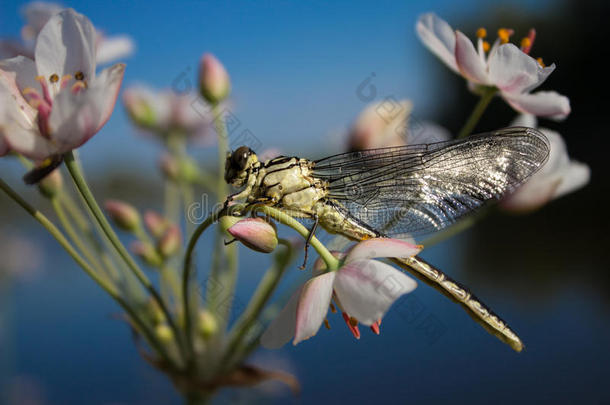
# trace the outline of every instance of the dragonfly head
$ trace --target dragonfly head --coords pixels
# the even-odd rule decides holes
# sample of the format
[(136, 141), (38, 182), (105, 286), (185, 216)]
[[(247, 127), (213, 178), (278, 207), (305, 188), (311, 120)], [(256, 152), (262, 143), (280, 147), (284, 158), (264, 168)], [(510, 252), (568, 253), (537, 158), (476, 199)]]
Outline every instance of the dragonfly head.
[(226, 182), (236, 187), (241, 187), (246, 183), (249, 171), (256, 162), (258, 162), (258, 159), (254, 151), (244, 145), (234, 151), (228, 153), (225, 166), (225, 173), (224, 177)]

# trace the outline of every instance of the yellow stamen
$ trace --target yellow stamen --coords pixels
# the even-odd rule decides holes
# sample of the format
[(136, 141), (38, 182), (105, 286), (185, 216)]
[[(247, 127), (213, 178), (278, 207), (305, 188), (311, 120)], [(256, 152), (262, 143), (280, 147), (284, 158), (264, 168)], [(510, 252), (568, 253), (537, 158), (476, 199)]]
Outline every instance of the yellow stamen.
[(526, 37), (524, 37), (521, 41), (521, 48), (529, 48), (531, 46), (531, 42), (530, 38)]
[(356, 327), (358, 324), (358, 322), (356, 318), (352, 317), (350, 317), (349, 322), (352, 327)]
[(482, 44), (484, 52), (489, 52), (490, 48), (490, 46), (489, 42), (485, 41), (484, 40)]
[(76, 80), (80, 80), (79, 81), (84, 79), (84, 75), (82, 71), (77, 71), (79, 72), (76, 72), (74, 76)]
[(329, 321), (326, 319), (324, 319), (324, 324), (326, 328), (330, 330), (331, 329), (330, 326)]
[(330, 305), (330, 309), (332, 313), (336, 313), (337, 311), (333, 303), (331, 301)]
[(40, 75), (38, 76), (37, 77), (36, 75), (35, 80), (39, 82), (45, 79), (44, 78), (44, 77)]
[(540, 57), (536, 59), (540, 66), (544, 68), (545, 67), (547, 66), (544, 63), (542, 58)]
[(499, 37), (502, 44), (508, 43), (511, 33), (512, 33), (511, 30), (504, 28), (500, 28), (498, 31), (498, 37)]
[(58, 75), (54, 73), (55, 74), (53, 74), (49, 77), (49, 81), (52, 83), (55, 83), (59, 81), (59, 77)]
[(29, 94), (36, 94), (37, 92), (37, 91), (30, 87), (26, 87), (28, 88), (23, 89), (22, 94), (25, 96)]
[(476, 36), (479, 38), (485, 38), (487, 36), (487, 32), (485, 28), (481, 27), (476, 32)]

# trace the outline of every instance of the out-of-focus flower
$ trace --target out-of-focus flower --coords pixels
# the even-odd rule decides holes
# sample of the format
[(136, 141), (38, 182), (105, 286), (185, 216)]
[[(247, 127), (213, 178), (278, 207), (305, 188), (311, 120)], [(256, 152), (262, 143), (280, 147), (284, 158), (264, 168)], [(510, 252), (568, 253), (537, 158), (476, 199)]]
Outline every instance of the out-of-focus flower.
[(38, 187), (40, 191), (44, 196), (48, 198), (52, 198), (56, 196), (62, 189), (63, 185), (63, 178), (60, 169), (56, 169), (46, 176), (38, 183)]
[(171, 226), (170, 221), (157, 212), (152, 210), (149, 210), (144, 213), (144, 223), (147, 229), (153, 237), (158, 238), (162, 237), (168, 228)]
[(170, 90), (156, 91), (144, 86), (138, 85), (130, 87), (123, 92), (123, 101), (129, 116), (138, 127), (155, 133), (161, 136), (165, 136), (176, 133), (187, 136), (193, 140), (206, 142), (210, 138), (212, 118), (209, 109), (203, 99), (193, 94), (179, 94)]
[(205, 100), (206, 100), (212, 104), (216, 104), (226, 99), (230, 93), (231, 85), (229, 76), (225, 68), (215, 56), (211, 54), (204, 54), (201, 59), (199, 76), (200, 86), (200, 91)]
[(207, 339), (216, 333), (218, 329), (218, 324), (215, 316), (209, 311), (204, 309), (199, 312), (198, 328), (200, 333), (204, 339)]
[[(546, 136), (550, 143), (550, 153), (547, 161), (543, 167), (513, 193), (500, 203), (502, 209), (513, 212), (525, 212), (534, 210), (557, 198), (583, 187), (589, 182), (590, 174), (590, 168), (585, 164), (570, 159), (563, 139), (557, 132), (544, 128), (539, 128)], [(522, 115), (515, 120), (512, 125), (532, 127), (537, 127), (537, 122), (535, 117), (531, 115)]]
[(400, 271), (385, 263), (372, 259), (382, 257), (411, 257), (420, 251), (421, 247), (401, 240), (382, 238), (375, 238), (358, 243), (347, 255), (338, 270), (316, 275), (295, 292), (288, 303), (262, 336), (261, 343), (266, 348), (279, 348), (294, 337), (293, 344), (296, 344), (315, 335), (324, 321), (332, 299), (342, 312), (345, 321), (355, 337), (359, 337), (357, 326), (359, 322), (372, 328), (375, 333), (379, 332), (379, 322), (392, 304), (401, 296), (416, 289), (416, 282)]
[[(21, 10), (26, 20), (26, 25), (22, 28), (21, 33), (22, 37), (25, 42), (23, 44), (13, 40), (0, 40), (0, 58), (9, 58), (21, 55), (33, 59), (34, 57), (34, 50), (33, 43), (44, 26), (51, 17), (62, 11), (64, 7), (54, 3), (35, 1), (28, 4)], [(134, 48), (134, 44), (131, 38), (125, 35), (110, 37), (104, 36), (100, 30), (96, 30), (95, 42), (96, 50), (96, 59), (98, 64), (105, 64), (128, 56), (133, 53)]]
[(412, 110), (412, 103), (408, 100), (402, 100), (398, 102), (385, 101), (376, 102), (369, 104), (360, 114), (350, 129), (348, 137), (348, 145), (350, 150), (360, 150), (404, 145), (406, 140), (406, 134), (409, 117)]
[(432, 13), (421, 15), (416, 25), (416, 31), (424, 45), (451, 69), (468, 80), (471, 88), (475, 89), (480, 86), (497, 88), (501, 96), (511, 107), (520, 112), (555, 119), (565, 118), (571, 112), (569, 99), (553, 91), (529, 92), (542, 84), (555, 68), (555, 64), (545, 67), (540, 59), (536, 60), (529, 54), (535, 38), (535, 31), (531, 30), (527, 37), (522, 39), (520, 48), (508, 42), (513, 31), (505, 28), (498, 30), (498, 38), (491, 47), (485, 39), (488, 33), (481, 27), (477, 32), (478, 40), (476, 49), (472, 42), (461, 31), (454, 31), (449, 24)]
[(158, 243), (157, 248), (160, 254), (164, 257), (168, 257), (172, 256), (178, 252), (180, 248), (182, 241), (180, 229), (176, 224), (171, 224), (163, 236), (159, 239)]
[(105, 203), (105, 207), (106, 211), (115, 224), (122, 229), (129, 231), (135, 231), (140, 225), (140, 215), (135, 207), (122, 201), (116, 200), (107, 200)]
[(40, 275), (43, 263), (45, 258), (44, 255), (45, 252), (43, 248), (24, 236), (20, 235), (18, 230), (5, 227), (0, 235), (0, 281), (5, 274), (20, 280), (28, 281), (37, 279)]
[(269, 222), (261, 218), (244, 218), (228, 228), (228, 233), (249, 248), (262, 253), (270, 253), (276, 248), (278, 241), (276, 230), (274, 226)]
[(162, 258), (152, 244), (138, 240), (132, 242), (130, 246), (130, 250), (147, 264), (152, 267), (159, 267), (163, 262)]
[(0, 62), (0, 102), (3, 112), (0, 116), (0, 131), (10, 148), (33, 160), (42, 160), (50, 156), (65, 153), (80, 146), (97, 133), (109, 118), (113, 110), (124, 73), (124, 64), (117, 64), (102, 71), (99, 75), (95, 75), (94, 39), (95, 31), (89, 19), (69, 8), (52, 17), (38, 35), (35, 50), (35, 60), (20, 56)]

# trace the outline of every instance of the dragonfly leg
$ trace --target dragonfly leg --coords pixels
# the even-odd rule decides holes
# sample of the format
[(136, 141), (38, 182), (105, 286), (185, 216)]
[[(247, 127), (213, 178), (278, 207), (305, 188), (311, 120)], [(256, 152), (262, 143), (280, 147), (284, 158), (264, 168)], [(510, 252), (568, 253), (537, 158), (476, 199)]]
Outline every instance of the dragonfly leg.
[(319, 218), (317, 214), (313, 214), (314, 223), (310, 231), (306, 240), (304, 248), (305, 252), (304, 262), (303, 263), (300, 267), (301, 270), (305, 269), (307, 261), (308, 255), (308, 249), (311, 241), (314, 235), (316, 230), (319, 223)]

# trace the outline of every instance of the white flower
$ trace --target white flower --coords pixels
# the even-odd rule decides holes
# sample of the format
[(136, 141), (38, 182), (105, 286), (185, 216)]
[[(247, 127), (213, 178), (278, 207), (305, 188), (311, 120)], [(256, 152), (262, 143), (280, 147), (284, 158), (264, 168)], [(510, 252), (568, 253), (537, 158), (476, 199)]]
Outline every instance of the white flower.
[(35, 48), (35, 61), (23, 56), (0, 61), (0, 132), (10, 148), (32, 159), (41, 160), (53, 155), (62, 154), (80, 146), (93, 136), (108, 120), (113, 110), (124, 73), (124, 64), (117, 64), (104, 70), (96, 77), (95, 40), (95, 29), (87, 18), (71, 9), (67, 9), (52, 17), (38, 35)]
[[(21, 55), (33, 59), (34, 57), (34, 49), (32, 45), (40, 32), (49, 19), (64, 9), (64, 7), (54, 3), (35, 1), (27, 4), (22, 8), (22, 13), (26, 21), (26, 25), (22, 28), (21, 33), (23, 39), (25, 43), (21, 44), (15, 41), (9, 40), (0, 40), (0, 57), (4, 58), (8, 58)], [(130, 37), (123, 35), (108, 37), (103, 35), (101, 31), (97, 30), (95, 39), (96, 49), (96, 59), (98, 64), (105, 64), (128, 56), (133, 53), (134, 45), (133, 41)]]
[[(585, 164), (569, 159), (565, 143), (562, 138), (557, 132), (544, 128), (539, 128), (550, 141), (550, 153), (547, 161), (542, 168), (512, 194), (501, 202), (501, 206), (504, 210), (516, 212), (530, 211), (540, 207), (550, 201), (583, 187), (589, 182), (590, 174), (590, 168)], [(537, 123), (535, 117), (531, 115), (521, 115), (511, 125), (519, 126), (536, 127)]]
[(416, 288), (416, 282), (400, 271), (385, 263), (372, 259), (378, 257), (409, 257), (417, 254), (422, 248), (405, 241), (393, 239), (375, 238), (358, 243), (347, 255), (340, 268), (336, 271), (316, 275), (295, 292), (286, 306), (261, 337), (262, 346), (269, 348), (279, 348), (294, 337), (293, 344), (296, 344), (315, 335), (324, 321), (332, 298), (342, 311), (344, 319), (356, 337), (360, 337), (356, 326), (358, 322), (371, 327), (377, 334), (380, 320), (395, 300)]
[(529, 92), (542, 84), (555, 68), (555, 64), (544, 68), (540, 60), (536, 60), (528, 54), (535, 38), (535, 31), (531, 30), (529, 35), (522, 40), (521, 49), (507, 41), (513, 30), (503, 29), (498, 30), (499, 37), (491, 47), (485, 40), (486, 31), (480, 28), (477, 33), (478, 39), (476, 50), (471, 40), (459, 31), (454, 31), (448, 24), (433, 13), (421, 15), (416, 25), (416, 31), (424, 45), (445, 63), (448, 67), (468, 80), (470, 87), (484, 86), (497, 88), (501, 97), (517, 111), (555, 119), (565, 118), (570, 112), (569, 98), (552, 91)]

